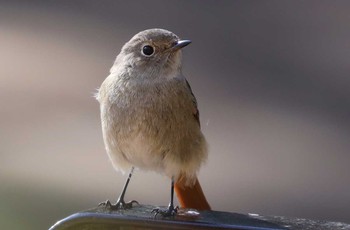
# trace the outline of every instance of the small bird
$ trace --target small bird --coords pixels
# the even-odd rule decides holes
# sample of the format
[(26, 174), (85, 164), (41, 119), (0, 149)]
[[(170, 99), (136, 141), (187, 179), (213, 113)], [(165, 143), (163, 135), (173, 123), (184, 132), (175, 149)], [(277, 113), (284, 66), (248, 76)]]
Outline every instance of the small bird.
[(123, 172), (131, 170), (122, 192), (116, 203), (112, 204), (108, 201), (102, 203), (114, 209), (122, 209), (129, 208), (138, 201), (125, 202), (124, 198), (127, 187), (135, 167), (140, 169), (151, 170), (164, 174), (171, 179), (171, 197), (168, 209), (157, 209), (153, 211), (164, 216), (174, 216), (178, 209), (174, 207), (173, 196), (175, 189), (180, 205), (185, 208), (192, 208), (200, 210), (209, 210), (210, 208), (197, 178), (197, 173), (201, 165), (207, 158), (207, 143), (200, 129), (199, 115), (196, 99), (192, 92), (191, 87), (182, 73), (182, 48), (190, 44), (191, 40), (180, 40), (178, 36), (171, 32), (163, 29), (149, 29), (138, 33), (123, 46), (110, 71), (110, 75), (104, 80), (96, 95), (96, 97), (100, 104), (101, 120), (104, 143), (108, 155), (115, 169)]

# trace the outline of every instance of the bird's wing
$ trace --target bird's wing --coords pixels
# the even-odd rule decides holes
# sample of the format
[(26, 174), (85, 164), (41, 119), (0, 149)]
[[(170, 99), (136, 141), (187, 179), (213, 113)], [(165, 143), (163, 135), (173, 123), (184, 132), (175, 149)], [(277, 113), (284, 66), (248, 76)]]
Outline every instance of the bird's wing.
[(199, 127), (200, 125), (199, 112), (197, 104), (197, 101), (193, 93), (190, 85), (186, 79), (186, 84), (192, 96), (193, 108), (193, 115), (198, 123)]

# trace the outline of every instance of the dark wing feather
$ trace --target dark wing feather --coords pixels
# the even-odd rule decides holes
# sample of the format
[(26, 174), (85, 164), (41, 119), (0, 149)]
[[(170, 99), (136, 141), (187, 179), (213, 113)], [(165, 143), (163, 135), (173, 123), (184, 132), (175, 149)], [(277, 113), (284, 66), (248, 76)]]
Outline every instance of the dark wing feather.
[(186, 79), (186, 84), (192, 96), (193, 106), (194, 106), (193, 111), (193, 115), (195, 118), (199, 126), (200, 126), (199, 113), (198, 107), (197, 105), (197, 101), (193, 93), (190, 85)]

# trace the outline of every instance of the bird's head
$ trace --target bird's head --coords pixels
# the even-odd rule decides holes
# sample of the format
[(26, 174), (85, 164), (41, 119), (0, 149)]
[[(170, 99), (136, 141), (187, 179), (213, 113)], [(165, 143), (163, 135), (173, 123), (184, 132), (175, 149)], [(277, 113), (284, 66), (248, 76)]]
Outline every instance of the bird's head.
[(171, 32), (163, 29), (150, 29), (138, 33), (133, 37), (124, 45), (113, 66), (111, 72), (119, 70), (120, 67), (126, 69), (133, 74), (130, 75), (141, 78), (154, 78), (172, 76), (178, 74), (181, 70), (181, 49), (192, 42), (189, 40), (180, 40), (178, 36)]

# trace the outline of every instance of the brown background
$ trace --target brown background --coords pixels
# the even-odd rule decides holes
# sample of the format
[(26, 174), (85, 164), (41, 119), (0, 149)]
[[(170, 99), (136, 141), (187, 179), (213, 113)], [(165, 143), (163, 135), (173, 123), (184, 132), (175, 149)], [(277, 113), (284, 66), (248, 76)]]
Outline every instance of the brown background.
[[(210, 145), (210, 156), (206, 165), (202, 167), (199, 176), (212, 207), (216, 210), (269, 215), (281, 215), (350, 222), (349, 150), (350, 146), (350, 1), (91, 1), (14, 1), (0, 2), (0, 221), (1, 229), (46, 229), (57, 220), (79, 210), (89, 208), (108, 198), (114, 201), (126, 177), (114, 172), (105, 152), (101, 135), (98, 104), (92, 96), (106, 76), (122, 45), (138, 31), (155, 27), (164, 28), (194, 42), (184, 50), (184, 71), (198, 100), (201, 116), (202, 128)], [(143, 204), (168, 205), (169, 179), (153, 173), (137, 171), (131, 183), (127, 198), (139, 200)]]

